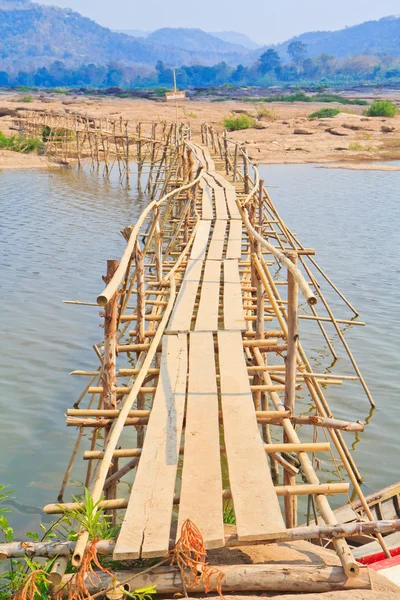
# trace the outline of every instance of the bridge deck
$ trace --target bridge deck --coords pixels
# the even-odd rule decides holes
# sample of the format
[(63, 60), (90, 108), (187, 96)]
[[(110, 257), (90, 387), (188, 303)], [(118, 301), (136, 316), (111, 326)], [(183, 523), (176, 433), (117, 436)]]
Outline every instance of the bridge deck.
[[(161, 361), (161, 370), (141, 457), (126, 513), (114, 552), (114, 559), (149, 558), (166, 554), (169, 543), (179, 451), (183, 437), (183, 464), (178, 519), (178, 537), (182, 522), (188, 517), (201, 529), (207, 548), (224, 546), (221, 453), (224, 446), (228, 468), (228, 474), (239, 540), (261, 540), (268, 534), (278, 534), (286, 530), (256, 419), (241, 333), (246, 327), (239, 262), (241, 256), (242, 222), (237, 208), (235, 188), (219, 174), (208, 172), (202, 176), (201, 217), (169, 326), (169, 330), (185, 332), (164, 337)], [(188, 383), (187, 391), (183, 383), (186, 379), (187, 351), (189, 355)], [(219, 429), (218, 408), (218, 393), (222, 411), (222, 423)], [(182, 436), (182, 424), (185, 416), (185, 428)]]

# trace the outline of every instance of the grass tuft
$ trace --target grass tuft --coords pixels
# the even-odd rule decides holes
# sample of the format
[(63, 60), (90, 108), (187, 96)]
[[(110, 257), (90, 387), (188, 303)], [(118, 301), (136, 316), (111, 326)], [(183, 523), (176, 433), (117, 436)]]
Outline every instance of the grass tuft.
[(339, 109), (335, 108), (329, 108), (327, 107), (314, 112), (307, 116), (310, 119), (331, 118), (337, 115), (341, 112)]

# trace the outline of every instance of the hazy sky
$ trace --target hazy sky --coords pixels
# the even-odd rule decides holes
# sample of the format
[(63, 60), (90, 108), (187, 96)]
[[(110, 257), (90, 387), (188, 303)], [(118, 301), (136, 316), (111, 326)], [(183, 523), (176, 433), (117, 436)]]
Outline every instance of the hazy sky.
[(156, 29), (162, 27), (196, 27), (209, 31), (233, 30), (245, 33), (260, 43), (267, 44), (282, 41), (294, 35), (313, 30), (331, 30), (390, 15), (400, 13), (399, 0), (381, 0), (377, 2), (370, 0), (336, 0), (332, 2), (324, 2), (320, 0), (280, 0), (272, 2), (268, 0), (251, 0), (247, 2), (243, 0), (202, 0), (196, 3), (185, 0), (37, 0), (39, 3), (69, 7), (112, 29)]

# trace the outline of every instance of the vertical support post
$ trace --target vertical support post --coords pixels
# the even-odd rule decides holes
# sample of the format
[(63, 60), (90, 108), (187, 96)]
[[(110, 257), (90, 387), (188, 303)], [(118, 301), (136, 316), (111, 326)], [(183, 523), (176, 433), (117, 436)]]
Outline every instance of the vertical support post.
[[(264, 338), (264, 295), (263, 284), (253, 264), (251, 268), (255, 271), (254, 275), (257, 291), (257, 309), (256, 332), (257, 339), (261, 339)], [(264, 181), (261, 179), (259, 184), (258, 221), (257, 231), (262, 237), (263, 213), (263, 197)], [(261, 245), (258, 242), (255, 249), (260, 261), (262, 257)]]
[(136, 270), (137, 294), (137, 338), (137, 343), (143, 343), (145, 336), (145, 290), (144, 267), (144, 256), (138, 242), (136, 244), (135, 256)]
[[(296, 370), (297, 366), (298, 328), (298, 285), (290, 271), (288, 271), (288, 306), (287, 311), (288, 323), (287, 354), (285, 364), (286, 368), (285, 379), (285, 406), (293, 415), (295, 404)], [(293, 495), (285, 498), (285, 519), (287, 528), (292, 528), (297, 526), (297, 496)], [(284, 485), (295, 485), (295, 476), (291, 475), (286, 471), (284, 471)], [(294, 264), (297, 264), (297, 253), (291, 252), (286, 254)], [(286, 433), (284, 433), (284, 443), (289, 441)]]
[(236, 183), (237, 176), (238, 160), (238, 151), (239, 147), (237, 143), (235, 143), (234, 160), (233, 178), (233, 182)]
[(125, 126), (126, 146), (126, 183), (129, 184), (130, 179), (130, 175), (129, 156), (130, 158), (129, 142), (128, 121), (126, 121)]
[[(101, 381), (102, 381), (104, 409), (115, 409), (117, 405), (116, 396), (116, 358), (117, 336), (117, 312), (118, 290), (105, 307), (104, 317), (105, 321), (104, 330), (105, 328), (104, 349), (104, 361)], [(117, 260), (107, 260), (107, 275), (103, 279), (107, 285), (110, 282), (116, 271), (119, 264)]]
[[(295, 405), (295, 394), (296, 380), (297, 358), (298, 336), (298, 285), (289, 269), (288, 271), (288, 306), (287, 310), (288, 322), (288, 331), (286, 365), (285, 398), (285, 407), (293, 413)], [(294, 264), (297, 264), (297, 253), (288, 251), (287, 255)]]
[(159, 214), (159, 208), (154, 208), (154, 218), (156, 223), (155, 226), (154, 236), (155, 240), (155, 259), (157, 279), (159, 281), (161, 281), (163, 277), (162, 254), (162, 241), (160, 225)]
[(244, 186), (244, 190), (247, 195), (249, 192), (249, 186), (248, 165), (248, 155), (247, 150), (244, 150), (243, 157), (243, 168)]
[(206, 122), (205, 127), (205, 144), (208, 148), (209, 142), (209, 136), (208, 125)]
[(223, 137), (224, 141), (224, 147), (225, 163), (225, 167), (226, 173), (228, 176), (229, 172), (229, 168), (228, 153), (228, 148), (227, 133), (225, 129), (224, 131)]

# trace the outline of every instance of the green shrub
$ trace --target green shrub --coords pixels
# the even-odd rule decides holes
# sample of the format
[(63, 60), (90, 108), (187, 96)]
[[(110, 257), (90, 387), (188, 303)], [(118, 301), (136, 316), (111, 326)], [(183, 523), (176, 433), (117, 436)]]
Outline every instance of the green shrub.
[(398, 112), (397, 106), (393, 102), (389, 100), (374, 100), (367, 110), (365, 112), (366, 115), (372, 117), (394, 117)]
[(43, 147), (43, 142), (37, 138), (20, 137), (17, 135), (15, 135), (8, 137), (0, 130), (0, 149), (4, 149), (27, 154), (36, 151), (40, 151)]
[(33, 102), (33, 100), (32, 96), (25, 96), (21, 98), (21, 102), (29, 103)]
[(311, 119), (327, 118), (331, 118), (337, 115), (341, 112), (339, 109), (335, 108), (323, 108), (308, 115), (308, 118)]
[(254, 117), (249, 116), (245, 114), (241, 114), (236, 117), (234, 116), (228, 117), (223, 120), (223, 124), (226, 130), (230, 131), (243, 130), (248, 129), (254, 127), (256, 121), (255, 121)]
[(258, 103), (263, 102), (269, 103), (276, 102), (285, 102), (289, 103), (294, 102), (306, 102), (308, 103), (313, 102), (330, 103), (334, 102), (345, 105), (368, 105), (367, 101), (359, 99), (350, 99), (334, 94), (317, 94), (313, 96), (307, 94), (302, 91), (298, 91), (288, 95), (282, 95), (260, 98), (248, 98), (242, 99), (246, 102)]

